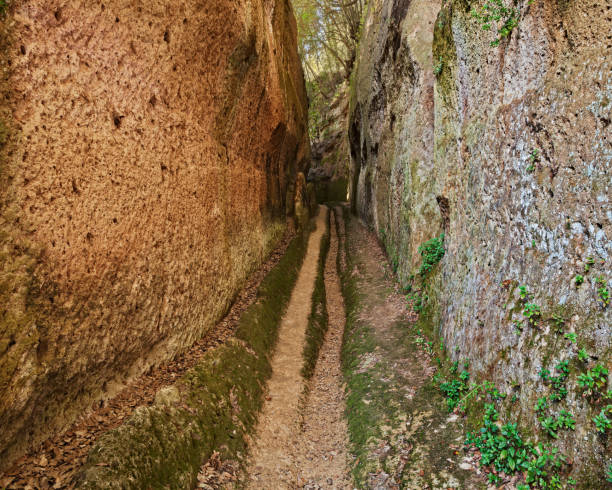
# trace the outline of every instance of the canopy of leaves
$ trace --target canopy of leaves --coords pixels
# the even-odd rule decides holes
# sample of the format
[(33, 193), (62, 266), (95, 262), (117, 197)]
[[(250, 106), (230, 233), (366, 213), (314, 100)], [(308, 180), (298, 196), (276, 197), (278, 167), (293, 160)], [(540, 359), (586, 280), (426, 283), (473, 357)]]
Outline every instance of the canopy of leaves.
[(343, 81), (349, 78), (353, 68), (367, 0), (292, 0), (298, 27), (298, 47), (304, 70), (309, 101), (309, 125), (312, 141), (318, 141), (323, 135), (323, 129), (326, 125), (326, 113), (336, 96)]
[(355, 58), (357, 45), (359, 38), (366, 0), (292, 0), (293, 5), (298, 25), (300, 55), (304, 64), (307, 80), (312, 81), (322, 73), (334, 73), (342, 71), (347, 79), (350, 74)]

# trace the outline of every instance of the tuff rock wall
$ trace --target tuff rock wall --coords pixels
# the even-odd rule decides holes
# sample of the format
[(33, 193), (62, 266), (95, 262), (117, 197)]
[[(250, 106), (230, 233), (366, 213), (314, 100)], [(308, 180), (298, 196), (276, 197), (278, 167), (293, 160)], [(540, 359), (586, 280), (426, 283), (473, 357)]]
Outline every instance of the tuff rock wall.
[[(612, 43), (612, 3), (608, 0), (543, 0), (515, 2), (520, 12), (518, 27), (496, 47), (491, 45), (497, 30), (485, 31), (469, 11), (480, 3), (466, 0), (371, 0), (352, 83), (349, 137), (351, 149), (351, 197), (353, 209), (378, 232), (401, 279), (408, 283), (421, 261), (417, 246), (444, 231), (446, 255), (427, 282), (428, 304), (422, 317), (443, 337), (452, 360), (469, 359), (473, 379), (488, 379), (519, 398), (508, 415), (545, 442), (533, 405), (551, 389), (537, 375), (542, 368), (552, 371), (558, 361), (571, 360), (567, 399), (552, 411), (569, 406), (577, 419), (576, 431), (561, 432), (558, 444), (574, 462), (574, 474), (587, 489), (603, 486), (603, 467), (612, 460), (610, 442), (597, 434), (591, 419), (602, 407), (585, 400), (576, 384), (577, 375), (598, 363), (612, 369), (612, 306), (604, 306), (596, 279), (601, 278), (612, 290), (612, 168)], [(535, 326), (526, 325), (517, 285), (525, 285), (543, 313)], [(583, 367), (576, 359), (577, 347), (584, 347), (591, 357)], [(577, 344), (570, 343), (562, 333), (576, 333)], [(558, 334), (554, 315), (566, 319)], [(595, 262), (588, 273), (583, 272), (589, 256)], [(584, 275), (584, 283), (576, 288), (574, 276)]]
[(295, 21), (288, 0), (85, 1), (13, 0), (1, 18), (0, 203), (0, 469), (37, 441), (67, 425), (87, 405), (113, 393), (125, 380), (180, 352), (211, 328), (227, 308), (248, 273), (260, 263), (293, 207), (294, 180), (309, 158), (305, 88), (297, 54)]

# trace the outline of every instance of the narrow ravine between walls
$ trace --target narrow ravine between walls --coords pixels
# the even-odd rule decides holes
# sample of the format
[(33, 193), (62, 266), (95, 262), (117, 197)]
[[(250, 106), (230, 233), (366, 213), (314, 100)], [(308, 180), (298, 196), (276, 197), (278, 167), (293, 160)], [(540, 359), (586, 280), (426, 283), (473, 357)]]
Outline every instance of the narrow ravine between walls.
[(612, 490), (612, 203), (612, 0), (270, 0), (84, 1), (0, 0), (0, 489), (267, 489), (416, 489)]

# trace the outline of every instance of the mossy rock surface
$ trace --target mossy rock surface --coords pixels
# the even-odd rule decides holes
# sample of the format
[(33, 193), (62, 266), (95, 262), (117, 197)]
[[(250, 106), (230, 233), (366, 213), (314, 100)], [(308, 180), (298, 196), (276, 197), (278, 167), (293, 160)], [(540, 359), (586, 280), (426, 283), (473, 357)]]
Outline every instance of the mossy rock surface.
[(351, 449), (355, 457), (351, 468), (357, 488), (419, 488), (486, 488), (486, 483), (464, 464), (461, 452), (452, 450), (463, 444), (464, 420), (448, 412), (444, 399), (432, 381), (435, 370), (433, 361), (419, 345), (418, 327), (408, 309), (392, 271), (374, 237), (353, 218), (347, 226), (346, 267), (342, 274), (342, 285), (347, 311), (347, 323), (342, 354), (343, 369), (347, 385), (347, 412)]
[(306, 332), (306, 341), (303, 352), (304, 360), (304, 365), (302, 373), (306, 379), (310, 379), (313, 375), (320, 350), (324, 342), (329, 325), (326, 297), (325, 278), (325, 266), (330, 246), (330, 218), (333, 214), (330, 212), (326, 226), (326, 230), (321, 239), (321, 243), (318, 267), (312, 299), (312, 305)]

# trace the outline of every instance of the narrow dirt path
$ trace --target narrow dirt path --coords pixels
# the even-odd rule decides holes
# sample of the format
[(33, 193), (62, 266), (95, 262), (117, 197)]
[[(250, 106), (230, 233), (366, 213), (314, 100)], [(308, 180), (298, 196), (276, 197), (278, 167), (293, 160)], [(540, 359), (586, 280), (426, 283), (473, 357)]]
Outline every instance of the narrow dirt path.
[(320, 489), (337, 489), (352, 488), (347, 461), (348, 457), (348, 427), (344, 416), (345, 402), (340, 358), (346, 317), (344, 303), (336, 263), (339, 247), (339, 240), (334, 218), (332, 213), (330, 232), (330, 246), (325, 266), (325, 283), (329, 328), (316, 365), (314, 374), (308, 388), (307, 397), (304, 402), (302, 428), (297, 445), (298, 486), (311, 490)]
[(287, 312), (281, 326), (278, 344), (273, 363), (273, 374), (269, 384), (269, 394), (254, 439), (248, 473), (250, 478), (247, 487), (252, 489), (335, 488), (350, 488), (346, 459), (347, 455), (347, 428), (343, 418), (344, 404), (341, 385), (340, 352), (344, 322), (344, 310), (335, 263), (339, 240), (332, 224), (330, 250), (325, 269), (330, 327), (318, 361), (306, 399), (302, 397), (305, 386), (301, 371), (303, 364), (302, 355), (317, 270), (321, 239), (327, 218), (328, 208), (319, 208), (316, 231), (311, 235), (307, 254)]

